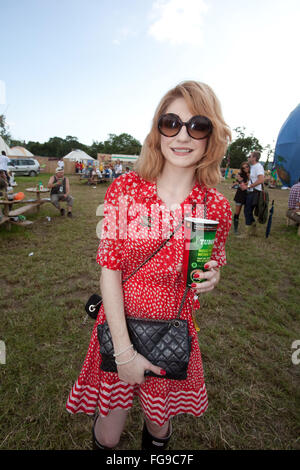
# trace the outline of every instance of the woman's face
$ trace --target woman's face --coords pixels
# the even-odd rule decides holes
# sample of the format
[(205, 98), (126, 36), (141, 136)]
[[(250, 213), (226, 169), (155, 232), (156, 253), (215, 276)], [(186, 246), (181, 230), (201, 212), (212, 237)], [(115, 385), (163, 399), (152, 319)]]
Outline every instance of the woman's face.
[(242, 166), (242, 171), (245, 171), (243, 172), (248, 173), (250, 170), (250, 166), (246, 164)]
[[(166, 161), (171, 167), (185, 168), (196, 167), (196, 166), (202, 158), (206, 150), (207, 138), (202, 140), (197, 140), (190, 137), (187, 131), (186, 126), (182, 126), (180, 131), (175, 137), (168, 137), (161, 135), (161, 151)], [(183, 122), (186, 122), (193, 117), (188, 107), (184, 98), (177, 98), (169, 105), (164, 114), (171, 113), (178, 115)]]

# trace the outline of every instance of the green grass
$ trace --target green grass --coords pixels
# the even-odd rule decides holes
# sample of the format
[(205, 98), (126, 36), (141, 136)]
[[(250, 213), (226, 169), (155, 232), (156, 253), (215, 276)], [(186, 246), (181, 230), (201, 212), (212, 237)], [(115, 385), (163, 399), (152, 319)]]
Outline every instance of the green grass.
[[(98, 291), (100, 268), (94, 261), (98, 244), (96, 208), (102, 201), (108, 184), (99, 185), (94, 189), (83, 184), (75, 176), (70, 178), (74, 205), (74, 219), (62, 218), (52, 205), (46, 203), (37, 214), (27, 215), (34, 223), (31, 229), (13, 226), (10, 232), (0, 225), (0, 239), (2, 256), (0, 290), (0, 339), (6, 342), (7, 365), (0, 365), (0, 449), (90, 449), (90, 444), (91, 419), (84, 415), (71, 416), (65, 410), (65, 404), (69, 391), (78, 375), (86, 353), (93, 325), (92, 319), (83, 327), (85, 302), (90, 294)], [(265, 226), (259, 226), (259, 237), (246, 240), (229, 235), (227, 247), (228, 265), (222, 269), (222, 280), (214, 292), (201, 296), (201, 309), (197, 315), (200, 328), (199, 338), (209, 399), (209, 409), (200, 419), (185, 414), (174, 418), (174, 434), (169, 449), (300, 449), (299, 383), (300, 366), (292, 363), (292, 342), (300, 338), (299, 313), (299, 242), (295, 227), (285, 226), (285, 213), (289, 191), (270, 190), (270, 198), (275, 200), (275, 210), (270, 238), (264, 239)], [(139, 449), (142, 421), (139, 405), (135, 401), (119, 446), (120, 449)], [(41, 175), (35, 178), (17, 177), (18, 186), (14, 191), (22, 191), (41, 180), (45, 186), (50, 175)], [(222, 182), (218, 188), (232, 202), (233, 194), (229, 182)], [(241, 231), (245, 222), (241, 214)]]

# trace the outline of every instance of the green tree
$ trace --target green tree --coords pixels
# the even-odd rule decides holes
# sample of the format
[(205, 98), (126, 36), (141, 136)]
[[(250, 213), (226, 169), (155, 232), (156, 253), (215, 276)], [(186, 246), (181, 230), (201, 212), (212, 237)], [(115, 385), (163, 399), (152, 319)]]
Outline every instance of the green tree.
[(65, 138), (57, 137), (51, 137), (48, 141), (43, 143), (32, 141), (27, 142), (23, 141), (12, 140), (6, 129), (5, 118), (4, 116), (0, 116), (0, 131), (7, 141), (13, 142), (13, 145), (20, 145), (25, 147), (33, 154), (39, 156), (62, 158), (73, 150), (79, 149), (84, 151), (93, 158), (97, 158), (97, 153), (118, 154), (139, 155), (142, 146), (139, 141), (130, 135), (125, 133), (118, 135), (114, 134), (110, 134), (107, 140), (103, 142), (93, 141), (92, 145), (88, 146), (79, 142), (77, 137), (68, 134)]
[(248, 136), (245, 135), (245, 128), (238, 127), (233, 130), (237, 133), (237, 138), (233, 141), (232, 141), (227, 150), (226, 157), (223, 159), (222, 164), (223, 167), (227, 166), (228, 162), (231, 168), (240, 168), (241, 163), (247, 160), (247, 156), (253, 151), (258, 151), (262, 152), (264, 150), (263, 146), (259, 143), (258, 139), (252, 135)]
[(273, 155), (274, 155), (275, 149), (273, 146), (272, 148), (270, 144), (269, 144), (263, 149), (266, 151), (267, 159), (264, 165), (264, 170), (268, 170), (270, 157)]
[(0, 115), (0, 133), (1, 137), (5, 140), (5, 142), (9, 147), (11, 144), (11, 136), (8, 130), (8, 126), (6, 123), (6, 118), (4, 114)]
[(104, 147), (104, 153), (116, 154), (120, 154), (137, 155), (140, 153), (142, 147), (139, 141), (130, 135), (125, 133), (119, 135), (113, 134), (109, 134), (109, 139), (103, 143)]

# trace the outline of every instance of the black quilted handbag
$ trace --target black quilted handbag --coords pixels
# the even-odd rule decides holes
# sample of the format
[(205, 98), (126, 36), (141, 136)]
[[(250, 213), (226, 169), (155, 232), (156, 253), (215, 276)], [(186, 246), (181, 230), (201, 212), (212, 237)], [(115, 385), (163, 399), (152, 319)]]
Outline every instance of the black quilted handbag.
[[(180, 319), (181, 312), (189, 289), (188, 286), (184, 292), (177, 316), (176, 318), (168, 320), (156, 320), (127, 316), (126, 320), (129, 336), (136, 351), (145, 357), (153, 364), (160, 367), (167, 372), (165, 376), (157, 375), (150, 371), (145, 371), (145, 375), (176, 380), (183, 380), (187, 378), (187, 371), (191, 349), (191, 345), (192, 339), (189, 335), (187, 320)], [(109, 372), (117, 372), (117, 369), (114, 358), (114, 352), (112, 340), (109, 328), (106, 321), (102, 324), (97, 326), (97, 332), (102, 360), (100, 367), (103, 370)], [(183, 220), (155, 252), (151, 255), (124, 280), (123, 284), (132, 276), (154, 256), (158, 253), (182, 226)], [(204, 209), (206, 217), (206, 195), (205, 193), (204, 203), (205, 205)], [(194, 208), (195, 204), (191, 207)]]
[[(183, 380), (187, 378), (187, 371), (191, 349), (191, 342), (192, 338), (189, 335), (187, 320), (179, 319), (188, 290), (186, 287), (177, 317), (169, 320), (155, 320), (142, 318), (138, 318), (127, 316), (127, 326), (130, 339), (136, 351), (148, 359), (153, 364), (160, 367), (166, 371), (166, 376), (157, 375), (150, 371), (145, 371), (145, 375), (177, 380)], [(103, 324), (97, 326), (97, 332), (102, 360), (100, 368), (105, 371), (112, 372), (118, 372), (113, 355), (114, 351), (110, 331), (107, 322)]]

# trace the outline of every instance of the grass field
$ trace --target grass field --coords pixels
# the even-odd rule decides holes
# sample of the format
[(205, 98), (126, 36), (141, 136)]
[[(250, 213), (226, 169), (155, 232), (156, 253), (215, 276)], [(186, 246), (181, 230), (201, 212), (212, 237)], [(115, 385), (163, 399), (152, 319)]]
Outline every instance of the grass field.
[[(94, 189), (79, 182), (73, 175), (70, 179), (74, 204), (74, 218), (61, 217), (56, 209), (48, 203), (42, 206), (39, 213), (27, 217), (35, 221), (31, 229), (13, 226), (10, 233), (0, 226), (1, 266), (0, 297), (0, 338), (6, 345), (6, 364), (0, 364), (0, 449), (91, 449), (91, 418), (84, 415), (70, 416), (64, 408), (69, 391), (77, 377), (86, 353), (93, 325), (92, 319), (83, 326), (85, 302), (90, 294), (98, 291), (100, 268), (94, 260), (98, 244), (96, 226), (99, 220), (95, 211), (102, 201), (108, 184), (99, 185)], [(169, 449), (300, 449), (300, 366), (292, 363), (292, 343), (300, 338), (299, 254), (300, 240), (296, 233), (296, 227), (284, 225), (289, 191), (269, 190), (271, 200), (276, 200), (271, 235), (267, 240), (264, 235), (265, 226), (259, 226), (259, 236), (248, 240), (237, 238), (230, 232), (227, 247), (227, 266), (223, 268), (221, 282), (213, 292), (202, 296), (198, 320), (200, 327), (199, 339), (209, 400), (209, 409), (200, 419), (184, 414), (173, 419), (174, 434)], [(118, 449), (139, 449), (142, 424), (142, 417), (139, 406), (135, 402)], [(37, 178), (19, 177), (17, 191), (21, 191), (41, 180), (45, 186), (50, 175), (42, 175)], [(217, 188), (232, 202), (234, 193), (229, 182), (222, 182)], [(241, 231), (245, 223), (241, 214)]]

